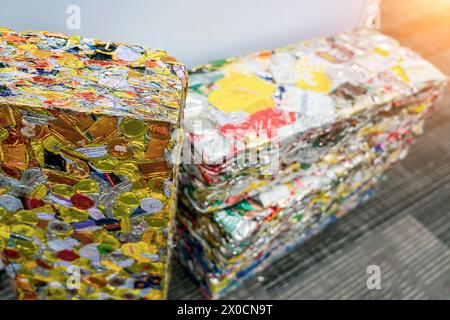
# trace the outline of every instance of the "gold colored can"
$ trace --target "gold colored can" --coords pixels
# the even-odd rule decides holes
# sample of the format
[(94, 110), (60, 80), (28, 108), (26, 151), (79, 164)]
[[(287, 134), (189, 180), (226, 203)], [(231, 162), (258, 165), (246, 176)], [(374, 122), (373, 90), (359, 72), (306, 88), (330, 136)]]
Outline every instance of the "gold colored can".
[(1, 106), (0, 109), (0, 127), (4, 127), (2, 128), (8, 127), (12, 127), (16, 126), (16, 123), (13, 110), (11, 107), (5, 106)]
[(34, 199), (38, 199), (39, 200), (44, 198), (48, 193), (48, 189), (46, 185), (42, 184), (41, 184), (37, 186), (29, 193), (29, 197)]
[(11, 229), (11, 232), (14, 233), (27, 237), (32, 237), (35, 233), (35, 228), (29, 225), (25, 224), (16, 224), (18, 225), (14, 225)]
[(85, 179), (78, 182), (78, 183), (74, 185), (74, 190), (75, 188), (76, 192), (83, 193), (94, 193), (98, 192), (99, 188), (98, 182), (94, 181), (96, 180), (89, 179)]
[(119, 194), (116, 200), (116, 205), (120, 204), (120, 205), (131, 208), (135, 208), (139, 206), (140, 202), (139, 198), (132, 192), (126, 192)]
[(133, 153), (131, 148), (131, 144), (129, 140), (123, 137), (115, 137), (110, 140), (107, 145), (108, 150), (111, 155), (117, 158), (128, 158), (132, 157)]
[(127, 137), (133, 139), (135, 139), (144, 136), (147, 130), (147, 125), (146, 123), (139, 120), (130, 118), (125, 118), (120, 125), (120, 129), (123, 134)]
[(170, 135), (170, 123), (162, 121), (153, 121), (149, 123), (148, 128), (149, 133), (153, 136), (153, 135), (157, 135), (164, 138), (168, 138)]
[(67, 297), (67, 292), (65, 288), (63, 287), (53, 287), (49, 286), (44, 289), (44, 296), (49, 300), (65, 300)]
[(150, 160), (164, 157), (164, 153), (166, 149), (169, 142), (169, 139), (161, 136), (155, 136), (150, 139), (150, 140), (147, 147), (146, 154), (145, 158)]
[(148, 180), (148, 187), (151, 191), (158, 192), (163, 192), (165, 183), (165, 179), (160, 177), (154, 177)]
[(4, 140), (9, 137), (9, 133), (8, 130), (4, 129), (5, 128), (0, 128), (0, 141)]
[(35, 225), (38, 223), (38, 219), (36, 214), (33, 212), (29, 210), (21, 210), (17, 212), (14, 215), (18, 222), (31, 225)]
[(168, 220), (165, 218), (150, 217), (146, 217), (146, 219), (145, 219), (147, 223), (151, 229), (157, 231), (161, 231), (165, 229), (168, 225)]
[(105, 233), (101, 233), (103, 234), (99, 234), (95, 239), (95, 242), (100, 243), (106, 244), (110, 246), (113, 250), (117, 250), (120, 246), (120, 242), (112, 235)]
[(104, 173), (111, 173), (115, 168), (118, 164), (120, 162), (116, 159), (112, 158), (104, 158), (96, 160), (95, 160), (90, 163), (98, 170)]
[(89, 143), (88, 139), (82, 132), (79, 128), (77, 128), (73, 120), (68, 116), (62, 113), (61, 113), (55, 121), (49, 127), (50, 131), (55, 134), (55, 137), (66, 143), (71, 144), (75, 146), (83, 146)]
[(2, 252), (6, 247), (6, 241), (2, 238), (0, 236), (0, 252)]
[(52, 194), (59, 196), (63, 198), (70, 199), (70, 198), (75, 192), (74, 187), (69, 185), (63, 184), (57, 184), (53, 186), (51, 190)]
[(16, 243), (17, 247), (22, 254), (29, 257), (34, 255), (36, 254), (38, 250), (38, 246), (36, 243), (29, 241), (16, 240)]
[(29, 157), (27, 149), (25, 144), (21, 144), (7, 145), (4, 144), (1, 146), (3, 158), (3, 163), (12, 167), (20, 170), (24, 170), (28, 169), (28, 165)]
[(72, 162), (67, 162), (66, 165), (66, 171), (73, 176), (74, 176), (80, 179), (84, 179), (88, 177), (90, 173), (90, 169), (87, 163), (81, 160), (77, 159), (76, 159)]
[(123, 219), (127, 218), (132, 214), (133, 210), (133, 208), (131, 208), (128, 206), (121, 204), (117, 204), (114, 206), (113, 213), (114, 211), (114, 216), (119, 219)]
[(43, 145), (45, 149), (54, 153), (58, 153), (61, 145), (61, 142), (53, 136), (49, 136), (44, 140)]
[(59, 212), (61, 216), (64, 221), (70, 223), (74, 222), (78, 222), (86, 220), (89, 216), (89, 214), (86, 210), (82, 210), (74, 207), (66, 207), (62, 206), (59, 208)]
[(131, 230), (131, 223), (129, 218), (125, 217), (126, 218), (122, 218), (120, 222), (121, 232), (130, 232)]
[(107, 116), (103, 116), (95, 122), (86, 132), (88, 137), (95, 143), (99, 143), (105, 140), (113, 134), (117, 129), (117, 118)]

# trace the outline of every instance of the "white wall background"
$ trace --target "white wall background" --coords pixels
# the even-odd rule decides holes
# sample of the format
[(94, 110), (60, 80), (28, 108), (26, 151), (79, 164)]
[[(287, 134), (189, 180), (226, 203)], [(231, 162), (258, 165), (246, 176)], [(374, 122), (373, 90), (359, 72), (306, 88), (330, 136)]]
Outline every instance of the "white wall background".
[[(349, 30), (355, 27), (358, 23), (366, 1), (362, 0), (121, 0), (0, 0), (0, 26), (8, 27), (19, 31), (28, 29), (54, 31), (100, 38), (106, 40), (116, 40), (130, 42), (147, 46), (165, 49), (189, 66), (235, 55), (294, 43), (303, 39), (327, 35)], [(69, 16), (66, 12), (68, 5), (78, 5), (81, 10), (80, 30), (69, 30), (66, 23)]]

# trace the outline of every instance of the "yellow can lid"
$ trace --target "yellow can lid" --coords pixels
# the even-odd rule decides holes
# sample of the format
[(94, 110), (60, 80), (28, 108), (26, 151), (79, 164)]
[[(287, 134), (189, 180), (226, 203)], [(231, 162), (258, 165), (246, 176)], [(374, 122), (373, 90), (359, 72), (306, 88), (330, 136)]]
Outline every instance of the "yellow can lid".
[(137, 138), (142, 136), (146, 134), (147, 129), (147, 125), (146, 123), (139, 120), (135, 119), (128, 118), (123, 120), (120, 125), (120, 130), (126, 137), (131, 138)]
[(75, 190), (80, 193), (97, 193), (99, 189), (99, 185), (97, 181), (90, 179), (85, 179), (78, 182), (78, 183), (74, 185)]
[(53, 186), (51, 192), (55, 195), (68, 199), (75, 193), (75, 189), (72, 186), (64, 184), (57, 184)]

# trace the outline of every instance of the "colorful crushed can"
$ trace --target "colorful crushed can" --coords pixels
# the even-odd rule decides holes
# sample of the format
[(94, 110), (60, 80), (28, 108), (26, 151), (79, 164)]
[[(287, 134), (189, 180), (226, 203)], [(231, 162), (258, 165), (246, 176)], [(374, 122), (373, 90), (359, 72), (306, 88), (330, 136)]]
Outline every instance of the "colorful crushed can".
[(175, 211), (177, 173), (182, 135), (179, 129), (185, 101), (187, 79), (185, 67), (164, 51), (144, 48), (140, 46), (40, 31), (16, 32), (0, 27), (0, 253), (7, 272), (12, 278), (19, 299), (161, 299), (166, 297), (172, 238), (172, 224)]

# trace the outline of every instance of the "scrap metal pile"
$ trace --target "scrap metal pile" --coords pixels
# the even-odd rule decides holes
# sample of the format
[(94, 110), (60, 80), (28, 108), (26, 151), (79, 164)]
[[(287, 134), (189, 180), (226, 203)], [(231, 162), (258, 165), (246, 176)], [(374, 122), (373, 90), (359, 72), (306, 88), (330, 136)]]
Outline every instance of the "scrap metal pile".
[(148, 49), (138, 46), (46, 32), (17, 32), (0, 28), (0, 259), (13, 280), (19, 299), (160, 299), (166, 296), (175, 205), (177, 171), (182, 137), (178, 129), (181, 123), (187, 84), (186, 68), (164, 51)]
[(358, 30), (330, 37), (304, 41), (294, 45), (214, 62), (194, 68), (189, 75), (189, 86), (184, 123), (185, 139), (183, 162), (180, 178), (180, 201), (177, 222), (177, 255), (208, 298), (217, 298), (240, 286), (242, 282), (368, 198), (387, 169), (406, 156), (409, 147), (417, 135), (422, 133), (424, 120), (436, 98), (441, 94), (446, 78), (434, 66), (409, 49), (402, 47), (393, 39), (374, 31)]

